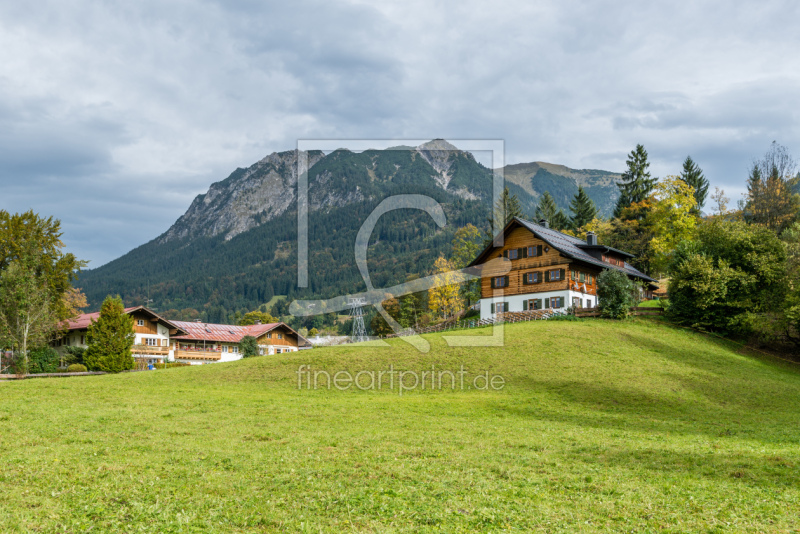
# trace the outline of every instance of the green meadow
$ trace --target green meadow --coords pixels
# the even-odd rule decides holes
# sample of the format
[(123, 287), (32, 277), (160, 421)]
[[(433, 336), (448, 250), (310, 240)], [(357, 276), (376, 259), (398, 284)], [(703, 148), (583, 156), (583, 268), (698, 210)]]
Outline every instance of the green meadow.
[[(598, 320), (532, 322), (505, 326), (505, 347), (449, 348), (441, 334), (428, 335), (432, 350), (424, 355), (399, 339), (384, 347), (352, 346), (320, 349), (213, 365), (113, 375), (0, 382), (0, 532), (754, 532), (799, 532), (800, 524), (800, 366), (741, 351), (738, 345), (646, 319), (621, 322)], [(400, 395), (398, 388), (349, 389), (297, 387), (299, 366), (329, 373), (398, 370), (466, 371), (465, 387), (417, 388)], [(474, 375), (487, 372), (506, 381), (502, 389), (475, 389)], [(464, 332), (473, 336), (489, 335), (489, 328)], [(359, 384), (368, 385), (369, 375), (362, 373)]]

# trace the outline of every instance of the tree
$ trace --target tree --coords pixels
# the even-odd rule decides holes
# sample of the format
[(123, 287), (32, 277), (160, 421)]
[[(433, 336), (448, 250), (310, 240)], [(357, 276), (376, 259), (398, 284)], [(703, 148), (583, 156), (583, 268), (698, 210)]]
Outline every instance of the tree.
[(714, 202), (714, 210), (718, 216), (725, 216), (728, 212), (727, 206), (731, 199), (725, 196), (725, 191), (715, 186), (715, 190), (711, 197)]
[(51, 217), (47, 218), (40, 217), (31, 210), (22, 214), (11, 214), (4, 210), (0, 210), (0, 271), (4, 271), (15, 260), (21, 261), (25, 267), (31, 270), (36, 278), (45, 284), (56, 314), (61, 321), (75, 317), (75, 311), (65, 298), (80, 269), (86, 266), (87, 262), (76, 259), (74, 255), (61, 252), (64, 245), (61, 239), (60, 221)]
[[(370, 329), (373, 335), (383, 335), (392, 334), (393, 330), (380, 313), (376, 313), (370, 322)], [(395, 298), (390, 298), (383, 302), (384, 310), (393, 318), (397, 321), (400, 314), (400, 308), (398, 300)]]
[(653, 200), (653, 206), (647, 216), (650, 230), (653, 236), (650, 245), (653, 255), (653, 268), (663, 271), (670, 263), (671, 255), (680, 242), (693, 239), (698, 219), (695, 213), (697, 203), (695, 193), (691, 186), (681, 178), (674, 176), (668, 176), (656, 185)]
[(308, 335), (312, 337), (318, 336), (319, 335), (319, 331), (315, 328), (312, 328), (308, 331)]
[(110, 372), (114, 373), (135, 368), (135, 364), (131, 351), (135, 337), (133, 330), (133, 317), (125, 313), (122, 301), (119, 297), (108, 296), (103, 302), (97, 321), (92, 321), (87, 330), (87, 349), (84, 355), (84, 362), (90, 370)]
[(563, 229), (569, 227), (569, 218), (557, 206), (554, 199), (549, 191), (545, 191), (540, 198), (535, 213), (536, 220), (539, 221), (543, 219), (548, 221), (549, 226), (555, 229)]
[(54, 305), (51, 290), (45, 278), (37, 276), (31, 265), (38, 263), (28, 256), (21, 260), (17, 259), (10, 262), (0, 274), (0, 348), (13, 347), (21, 351), (15, 359), (18, 374), (26, 374), (29, 370), (29, 349), (45, 346), (58, 329), (59, 315)]
[(648, 161), (648, 155), (642, 144), (637, 144), (636, 148), (628, 154), (627, 165), (627, 169), (622, 175), (621, 182), (617, 184), (620, 191), (620, 195), (614, 213), (614, 217), (619, 218), (623, 216), (623, 210), (633, 204), (642, 202), (649, 197), (657, 179), (651, 179), (650, 174), (647, 170), (650, 164)]
[(766, 227), (715, 218), (698, 226), (696, 240), (683, 242), (675, 250), (670, 268), (671, 275), (668, 290), (670, 301), (669, 314), (679, 323), (725, 332), (746, 333), (751, 331), (754, 315), (782, 307), (787, 293), (786, 268), (786, 249), (775, 234)]
[(702, 171), (692, 159), (691, 156), (687, 156), (683, 164), (683, 170), (680, 177), (683, 181), (694, 189), (695, 206), (692, 212), (699, 216), (704, 205), (708, 193), (709, 183), (704, 176)]
[(636, 288), (634, 283), (621, 271), (614, 269), (605, 269), (597, 278), (597, 286), (598, 306), (600, 310), (601, 316), (614, 319), (623, 319), (627, 318), (630, 312), (630, 307), (634, 305), (636, 301), (634, 294)]
[(583, 188), (579, 185), (578, 192), (573, 199), (570, 205), (570, 209), (572, 212), (571, 225), (574, 230), (581, 229), (597, 217), (598, 210), (593, 200), (588, 195)]
[(258, 344), (256, 338), (252, 336), (246, 335), (241, 340), (239, 343), (239, 350), (243, 358), (258, 356), (259, 354), (259, 349)]
[[(454, 269), (463, 269), (476, 257), (481, 250), (481, 244), (479, 240), (480, 235), (478, 230), (473, 224), (469, 224), (456, 231), (452, 244), (451, 263)], [(469, 306), (473, 302), (480, 299), (480, 279), (475, 279), (463, 283), (461, 286), (461, 294)]]
[(745, 220), (751, 223), (764, 225), (778, 233), (789, 227), (797, 219), (800, 208), (800, 196), (793, 192), (794, 174), (797, 164), (789, 154), (786, 148), (773, 142), (770, 149), (761, 160), (754, 160), (748, 179), (748, 189), (745, 207)]
[(459, 297), (459, 287), (451, 273), (453, 270), (452, 264), (441, 255), (435, 263), (437, 287), (432, 287), (429, 291), (429, 308), (436, 314), (441, 314), (444, 320), (456, 313), (461, 309), (461, 301)]
[[(520, 202), (516, 195), (510, 193), (509, 189), (505, 187), (501, 196), (496, 202), (493, 209), (493, 218), (487, 219), (489, 229), (487, 233), (487, 244), (493, 240), (495, 235), (503, 228), (515, 217), (522, 217), (523, 215)], [(501, 227), (494, 229), (495, 220), (499, 221)]]
[(279, 322), (280, 321), (270, 314), (259, 310), (255, 310), (247, 313), (239, 320), (238, 325), (243, 326), (254, 325), (260, 322), (260, 324), (267, 324)]

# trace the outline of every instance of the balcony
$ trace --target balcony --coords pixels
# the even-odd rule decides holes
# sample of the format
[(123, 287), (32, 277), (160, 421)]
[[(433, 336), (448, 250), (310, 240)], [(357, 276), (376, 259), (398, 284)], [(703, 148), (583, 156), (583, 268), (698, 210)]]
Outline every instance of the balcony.
[(169, 347), (156, 346), (144, 345), (133, 345), (131, 352), (135, 355), (145, 355), (166, 356), (169, 352)]
[(221, 351), (211, 350), (204, 350), (190, 349), (188, 350), (175, 350), (174, 355), (174, 359), (197, 360), (206, 360), (219, 361), (221, 358)]

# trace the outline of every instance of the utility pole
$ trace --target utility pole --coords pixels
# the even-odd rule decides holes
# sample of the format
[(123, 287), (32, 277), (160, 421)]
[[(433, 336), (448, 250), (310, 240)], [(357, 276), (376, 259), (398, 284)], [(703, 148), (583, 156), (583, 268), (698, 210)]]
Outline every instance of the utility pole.
[(353, 320), (353, 328), (351, 338), (351, 342), (362, 342), (368, 340), (364, 323), (363, 312), (363, 307), (366, 303), (366, 299), (362, 298), (349, 298), (349, 305), (351, 309), (350, 315)]

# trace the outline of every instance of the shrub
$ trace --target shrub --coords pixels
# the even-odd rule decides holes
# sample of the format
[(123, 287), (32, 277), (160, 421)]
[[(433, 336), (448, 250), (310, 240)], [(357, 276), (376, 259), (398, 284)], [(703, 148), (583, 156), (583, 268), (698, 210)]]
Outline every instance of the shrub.
[(700, 226), (696, 242), (682, 242), (675, 251), (668, 291), (670, 304), (668, 314), (674, 321), (696, 327), (729, 333), (746, 334), (752, 332), (756, 314), (781, 309), (787, 292), (785, 248), (774, 233), (764, 227), (750, 226), (743, 222), (715, 220)]
[(634, 295), (636, 289), (635, 284), (621, 271), (614, 269), (605, 269), (597, 278), (597, 286), (598, 306), (602, 317), (616, 319), (622, 319), (627, 318), (630, 312), (630, 307), (636, 304), (636, 299)]
[(252, 336), (244, 336), (239, 344), (239, 350), (244, 358), (256, 356), (259, 354), (259, 349), (256, 338)]
[(42, 347), (30, 351), (29, 356), (29, 367), (28, 371), (30, 374), (49, 373), (54, 373), (58, 371), (60, 356), (53, 348), (47, 347)]
[(90, 369), (114, 373), (132, 369), (136, 366), (130, 350), (135, 338), (133, 331), (133, 317), (125, 313), (123, 304), (120, 298), (107, 297), (102, 304), (99, 317), (89, 325), (87, 335), (88, 348), (84, 356), (84, 362)]
[(67, 368), (67, 372), (73, 373), (74, 372), (87, 372), (87, 368), (84, 364), (75, 363), (70, 365)]

